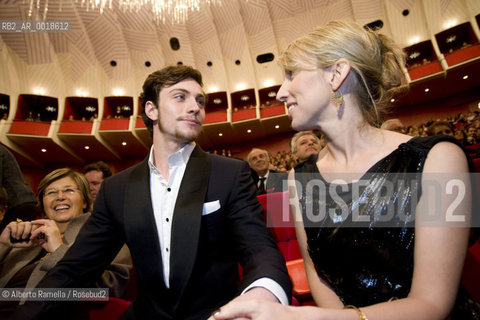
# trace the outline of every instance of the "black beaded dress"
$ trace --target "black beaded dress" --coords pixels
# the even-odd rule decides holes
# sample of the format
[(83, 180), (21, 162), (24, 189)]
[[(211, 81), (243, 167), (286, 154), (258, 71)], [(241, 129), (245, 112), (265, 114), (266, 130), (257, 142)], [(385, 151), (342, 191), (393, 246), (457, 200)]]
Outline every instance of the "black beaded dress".
[(416, 137), (401, 145), (395, 150), (372, 166), (358, 181), (340, 186), (328, 182), (323, 178), (316, 165), (317, 157), (313, 156), (295, 168), (295, 180), (300, 183), (297, 190), (307, 237), (308, 251), (319, 276), (330, 285), (345, 305), (365, 306), (407, 296), (410, 290), (413, 271), (413, 261), (415, 234), (414, 224), (416, 205), (421, 196), (421, 180), (423, 168), (429, 150), (440, 141), (456, 141), (448, 136), (441, 135), (430, 137)]

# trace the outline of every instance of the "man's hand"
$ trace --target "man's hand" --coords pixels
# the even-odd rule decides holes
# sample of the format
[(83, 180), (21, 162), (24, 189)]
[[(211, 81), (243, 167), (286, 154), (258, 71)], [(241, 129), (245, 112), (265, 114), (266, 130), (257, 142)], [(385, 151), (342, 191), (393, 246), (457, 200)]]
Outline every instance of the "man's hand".
[[(220, 309), (220, 310), (225, 308), (230, 309), (234, 305), (249, 305), (249, 302), (254, 302), (256, 303), (262, 301), (262, 302), (279, 303), (278, 299), (268, 290), (264, 288), (260, 287), (256, 287), (249, 290), (242, 295), (238, 296)], [(236, 316), (227, 319), (243, 320), (247, 319), (251, 319), (250, 312), (243, 314), (241, 312), (234, 315)], [(214, 316), (217, 311), (212, 314), (212, 316), (207, 320), (213, 320), (218, 319)]]

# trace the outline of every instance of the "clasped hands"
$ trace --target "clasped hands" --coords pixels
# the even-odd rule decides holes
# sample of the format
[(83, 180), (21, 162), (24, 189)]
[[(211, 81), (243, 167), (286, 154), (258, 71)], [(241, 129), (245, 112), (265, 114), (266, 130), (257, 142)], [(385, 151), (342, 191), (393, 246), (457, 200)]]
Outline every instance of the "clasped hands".
[(40, 219), (32, 221), (23, 221), (19, 220), (12, 222), (7, 225), (0, 235), (0, 243), (13, 248), (24, 248), (37, 245), (40, 246), (49, 253), (54, 252), (62, 243), (62, 237), (57, 225), (53, 220), (47, 219)]

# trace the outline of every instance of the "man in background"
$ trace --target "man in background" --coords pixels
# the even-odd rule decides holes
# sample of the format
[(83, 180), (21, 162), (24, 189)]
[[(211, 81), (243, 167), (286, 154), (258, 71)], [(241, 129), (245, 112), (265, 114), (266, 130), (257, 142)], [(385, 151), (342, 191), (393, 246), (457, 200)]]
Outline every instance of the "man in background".
[(270, 159), (267, 151), (263, 149), (253, 148), (247, 156), (247, 160), (252, 170), (252, 177), (257, 187), (257, 195), (275, 192), (280, 192), (286, 190), (283, 186), (283, 182), (288, 179), (287, 173), (283, 172), (279, 172), (270, 169)]
[(320, 139), (315, 135), (313, 131), (299, 131), (292, 137), (290, 147), (291, 147), (291, 151), (293, 155), (296, 159), (297, 164), (306, 161), (311, 155), (320, 153), (321, 148), (320, 143)]
[(111, 169), (107, 164), (102, 161), (97, 162), (86, 165), (83, 169), (84, 174), (87, 179), (89, 183), (91, 196), (94, 203), (103, 181), (103, 180), (112, 175)]
[(435, 121), (427, 127), (427, 133), (429, 136), (433, 136), (439, 134), (443, 134), (447, 135), (454, 136), (454, 128), (452, 124), (450, 122), (446, 121)]

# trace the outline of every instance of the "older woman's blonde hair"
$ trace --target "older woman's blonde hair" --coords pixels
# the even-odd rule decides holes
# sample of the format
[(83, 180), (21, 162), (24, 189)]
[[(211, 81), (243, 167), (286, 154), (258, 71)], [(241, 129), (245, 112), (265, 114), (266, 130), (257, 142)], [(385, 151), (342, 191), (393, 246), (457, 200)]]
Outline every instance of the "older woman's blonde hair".
[(314, 30), (291, 43), (279, 58), (280, 65), (288, 72), (299, 70), (312, 70), (316, 68), (324, 69), (332, 66), (338, 60), (343, 58), (348, 60), (357, 80), (353, 93), (358, 102), (365, 121), (374, 124), (380, 119), (380, 115), (384, 113), (387, 102), (390, 97), (389, 90), (400, 86), (404, 79), (402, 67), (405, 66), (405, 55), (401, 48), (392, 41), (389, 37), (364, 28), (356, 23), (343, 21), (333, 21), (324, 26), (315, 28)]
[(83, 210), (84, 213), (89, 212), (92, 210), (93, 203), (90, 192), (89, 185), (88, 181), (84, 175), (69, 168), (63, 168), (54, 170), (45, 176), (40, 182), (37, 189), (39, 204), (43, 215), (44, 211), (43, 199), (45, 192), (49, 185), (56, 181), (66, 177), (70, 177), (74, 181), (82, 196), (85, 207)]

